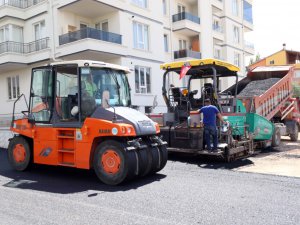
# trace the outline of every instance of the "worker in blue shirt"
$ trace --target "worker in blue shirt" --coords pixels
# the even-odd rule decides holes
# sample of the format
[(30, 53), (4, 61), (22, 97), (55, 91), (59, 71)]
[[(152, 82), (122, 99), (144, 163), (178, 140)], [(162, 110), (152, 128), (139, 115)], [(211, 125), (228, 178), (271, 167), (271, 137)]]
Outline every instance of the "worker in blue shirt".
[[(223, 118), (218, 109), (216, 106), (212, 105), (210, 99), (206, 99), (204, 103), (205, 103), (205, 106), (204, 106), (198, 110), (199, 112), (203, 114), (204, 135), (204, 136), (207, 147), (207, 150), (216, 152), (219, 150), (217, 149), (218, 143), (218, 135), (216, 123), (216, 118), (217, 116), (221, 122), (222, 120), (222, 123), (227, 123)], [(213, 140), (213, 149), (211, 149), (211, 136)]]

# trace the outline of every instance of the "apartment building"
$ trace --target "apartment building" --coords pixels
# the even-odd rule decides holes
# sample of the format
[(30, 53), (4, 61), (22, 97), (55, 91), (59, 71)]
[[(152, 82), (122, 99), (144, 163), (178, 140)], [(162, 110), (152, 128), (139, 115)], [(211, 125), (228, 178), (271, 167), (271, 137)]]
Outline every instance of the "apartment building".
[[(166, 110), (161, 94), (162, 77), (163, 71), (160, 70), (159, 65), (164, 62), (174, 60), (184, 60), (192, 58), (198, 58), (214, 57), (228, 61), (244, 69), (244, 56), (254, 54), (254, 49), (252, 45), (244, 41), (244, 33), (253, 30), (252, 15), (252, 0), (107, 0), (0, 0), (0, 85), (1, 91), (0, 102), (1, 106), (0, 113), (1, 120), (0, 125), (6, 126), (11, 115), (14, 101), (23, 92), (28, 99), (29, 92), (31, 68), (59, 60), (89, 59), (118, 64), (129, 67), (132, 72), (128, 76), (131, 87), (132, 104), (143, 112), (150, 112), (156, 95), (158, 106), (153, 110), (159, 112)], [(23, 100), (16, 105), (17, 112), (27, 107)], [(171, 82), (184, 84), (185, 80), (181, 81), (175, 80)], [(225, 88), (231, 81), (222, 84)]]

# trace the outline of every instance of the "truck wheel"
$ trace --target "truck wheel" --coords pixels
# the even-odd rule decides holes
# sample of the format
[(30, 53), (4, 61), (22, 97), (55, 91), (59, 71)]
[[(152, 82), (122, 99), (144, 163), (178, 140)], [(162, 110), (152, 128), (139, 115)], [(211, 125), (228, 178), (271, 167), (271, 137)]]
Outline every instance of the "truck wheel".
[(10, 140), (8, 148), (8, 160), (10, 164), (15, 170), (19, 171), (23, 171), (29, 168), (32, 162), (32, 154), (28, 143), (25, 138), (19, 136), (15, 136), (12, 140)]
[(281, 136), (280, 129), (277, 127), (276, 126), (273, 134), (272, 137), (272, 147), (276, 147), (280, 145), (281, 143)]
[(106, 184), (111, 185), (117, 185), (124, 181), (127, 178), (133, 177), (136, 169), (136, 158), (134, 152), (128, 152), (128, 156), (127, 153), (119, 142), (110, 140), (102, 143), (98, 146), (95, 150), (93, 161), (93, 166), (96, 174), (100, 180)]
[(296, 142), (298, 139), (298, 133), (299, 131), (298, 126), (295, 122), (294, 125), (293, 132), (294, 133), (290, 134), (291, 141)]

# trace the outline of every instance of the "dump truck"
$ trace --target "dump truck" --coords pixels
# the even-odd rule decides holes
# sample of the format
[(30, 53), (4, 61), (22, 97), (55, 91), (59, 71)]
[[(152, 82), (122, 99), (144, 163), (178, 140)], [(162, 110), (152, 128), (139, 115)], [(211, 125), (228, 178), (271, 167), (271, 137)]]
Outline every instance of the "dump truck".
[(9, 142), (8, 151), (8, 159), (11, 165), (15, 170), (24, 171), (33, 163), (39, 164), (87, 169), (93, 168), (100, 181), (110, 185), (116, 185), (126, 180), (155, 173), (163, 169), (167, 161), (167, 154), (166, 143), (159, 137), (160, 129), (158, 125), (143, 114), (131, 108), (130, 89), (126, 74), (130, 72), (128, 68), (103, 62), (84, 60), (54, 62), (48, 65), (32, 69), (31, 82), (28, 109), (22, 112), (25, 117), (15, 119), (15, 105), (21, 99), (22, 95), (15, 101), (11, 129), (15, 135)]
[[(196, 155), (209, 155), (221, 158), (229, 162), (230, 161), (253, 154), (254, 150), (260, 147), (279, 146), (281, 134), (284, 133), (285, 127), (281, 121), (276, 120), (270, 121), (270, 117), (265, 112), (265, 108), (262, 112), (248, 106), (262, 98), (263, 100), (265, 95), (269, 95), (269, 90), (265, 90), (259, 97), (251, 96), (251, 103), (246, 102), (246, 98), (239, 95), (246, 86), (248, 79), (255, 77), (259, 80), (258, 76), (252, 76), (253, 72), (248, 74), (246, 78), (239, 82), (238, 74), (239, 68), (227, 62), (215, 59), (203, 59), (199, 60), (191, 60), (167, 63), (161, 65), (161, 69), (165, 70), (163, 77), (163, 81), (162, 94), (168, 109), (168, 113), (162, 113), (150, 114), (149, 117), (160, 124), (161, 133), (164, 140), (168, 142), (168, 148), (169, 152), (179, 152), (192, 153)], [(201, 116), (197, 110), (204, 106), (204, 99), (209, 99), (219, 110), (224, 119), (229, 122), (229, 126), (218, 124), (218, 132), (219, 144), (217, 153), (208, 151), (204, 148), (203, 128), (201, 125)], [(178, 79), (183, 70), (187, 70), (185, 78), (186, 82), (186, 86), (176, 86), (170, 82)], [(292, 93), (287, 94), (282, 92), (282, 97), (277, 99), (277, 105), (285, 106)], [(224, 91), (220, 90), (223, 79), (236, 81), (233, 86)], [(283, 91), (288, 89), (286, 82), (290, 77), (279, 80), (274, 85)], [(260, 105), (257, 105), (257, 109), (260, 109)]]
[[(299, 111), (300, 107), (299, 96), (299, 75), (300, 69), (299, 65), (286, 65), (284, 66), (260, 66), (253, 69), (248, 72), (246, 77), (239, 81), (237, 85), (237, 99), (239, 99), (245, 107), (247, 112), (255, 113), (266, 118), (274, 124), (275, 128), (272, 140), (272, 146), (278, 146), (281, 140), (281, 136), (289, 136), (292, 141), (297, 141), (300, 124), (300, 115)], [(235, 84), (223, 92), (223, 94), (227, 93), (230, 94), (236, 89)]]

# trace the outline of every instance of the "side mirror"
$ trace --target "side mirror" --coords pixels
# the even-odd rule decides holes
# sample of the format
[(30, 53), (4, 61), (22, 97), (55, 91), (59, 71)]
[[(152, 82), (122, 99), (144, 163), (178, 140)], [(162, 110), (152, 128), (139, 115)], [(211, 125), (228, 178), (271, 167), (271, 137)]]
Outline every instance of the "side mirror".
[(33, 114), (31, 113), (29, 113), (28, 116), (28, 122), (32, 124), (36, 123), (35, 122), (35, 118)]

